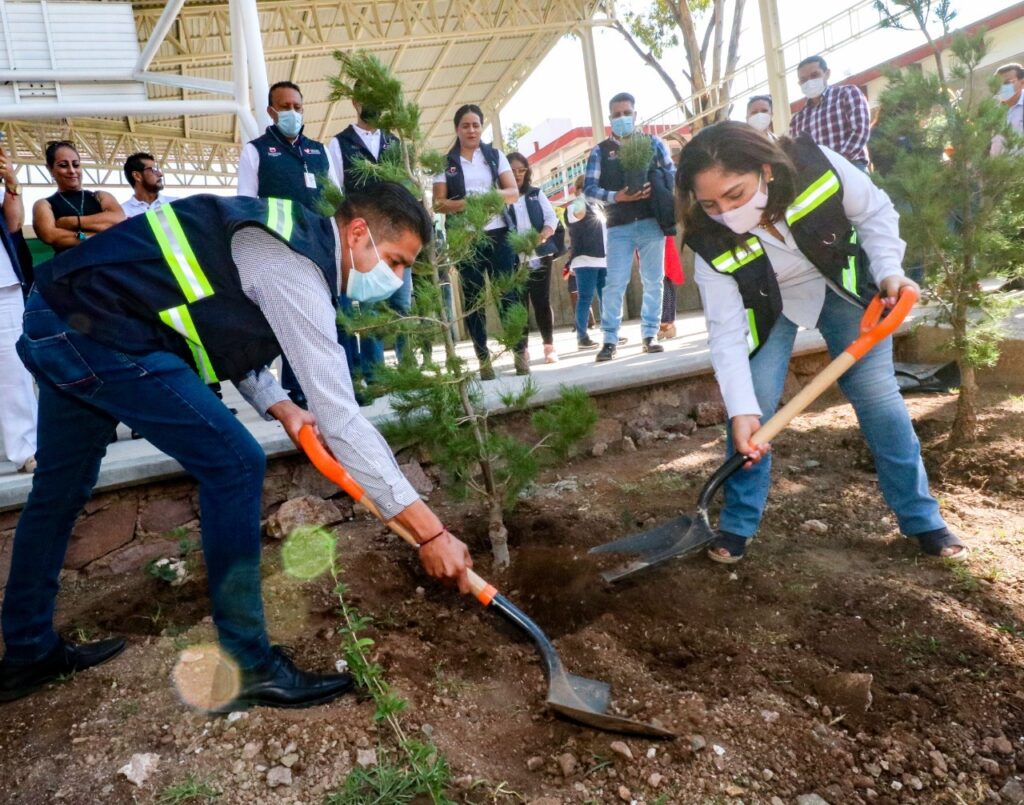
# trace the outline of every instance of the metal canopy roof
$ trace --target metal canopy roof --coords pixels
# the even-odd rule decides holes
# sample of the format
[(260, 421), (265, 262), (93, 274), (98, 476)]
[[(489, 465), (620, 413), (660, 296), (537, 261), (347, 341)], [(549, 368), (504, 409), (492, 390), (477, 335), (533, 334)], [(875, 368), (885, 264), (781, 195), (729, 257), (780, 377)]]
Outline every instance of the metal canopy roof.
[[(478, 103), (492, 119), (559, 38), (587, 24), (599, 6), (599, 0), (339, 0), (332, 2), (293, 2), (270, 0), (257, 4), (268, 81), (291, 80), (303, 89), (307, 135), (324, 141), (355, 119), (349, 102), (329, 103), (326, 75), (338, 72), (333, 50), (366, 49), (393, 68), (408, 93), (422, 108), (422, 125), (431, 145), (444, 148), (453, 138), (451, 116), (462, 103)], [(71, 119), (3, 120), (2, 126), (22, 168), (22, 179), (31, 184), (52, 184), (41, 155), (44, 141), (67, 136), (78, 143), (91, 185), (117, 183), (124, 158), (136, 149), (150, 151), (166, 166), (168, 185), (227, 186), (233, 184), (244, 129), (235, 113), (202, 115), (105, 117), (75, 117)], [(234, 76), (229, 3), (188, 1), (171, 24), (142, 77), (151, 101), (222, 101), (225, 95), (201, 91), (206, 81), (212, 88), (230, 86)], [(132, 3), (140, 50), (161, 33), (161, 17), (167, 3), (142, 0)], [(258, 120), (262, 118), (266, 98), (252, 97)], [(153, 82), (146, 75), (191, 85), (182, 87)]]

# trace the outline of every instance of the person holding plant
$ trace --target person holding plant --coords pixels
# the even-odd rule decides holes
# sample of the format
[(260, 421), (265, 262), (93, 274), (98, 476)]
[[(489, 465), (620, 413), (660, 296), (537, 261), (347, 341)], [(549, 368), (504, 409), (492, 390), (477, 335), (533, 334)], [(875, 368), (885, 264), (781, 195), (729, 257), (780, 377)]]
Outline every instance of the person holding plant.
[(609, 361), (615, 356), (624, 297), (631, 273), (634, 251), (638, 252), (643, 292), (641, 315), (642, 348), (645, 353), (658, 353), (665, 349), (655, 341), (661, 323), (665, 248), (665, 233), (656, 214), (654, 189), (650, 181), (652, 171), (660, 171), (670, 179), (675, 171), (668, 149), (662, 140), (636, 130), (635, 98), (630, 93), (619, 93), (612, 98), (609, 105), (612, 136), (602, 142), (591, 151), (586, 167), (584, 191), (587, 199), (604, 204), (607, 228), (607, 276), (602, 303), (602, 320), (603, 344), (596, 357), (597, 362)]
[(551, 272), (556, 249), (552, 237), (558, 224), (558, 217), (546, 196), (539, 188), (532, 186), (532, 173), (527, 159), (522, 153), (514, 152), (508, 155), (508, 160), (518, 185), (519, 198), (508, 210), (519, 233), (533, 229), (539, 233), (539, 244), (535, 255), (528, 257), (529, 276), (526, 296), (534, 311), (534, 316), (541, 334), (545, 363), (557, 363), (558, 357), (553, 341), (554, 319), (550, 301)]
[[(507, 158), (490, 144), (481, 142), (485, 116), (477, 104), (465, 104), (456, 111), (454, 121), (457, 139), (447, 156), (446, 172), (433, 177), (433, 205), (435, 210), (449, 216), (465, 211), (466, 195), (497, 190), (508, 204), (515, 204), (519, 197), (516, 181)], [(506, 217), (494, 216), (484, 227), (488, 237), (484, 246), (458, 266), (464, 298), (466, 324), (479, 362), (481, 380), (492, 380), (496, 378), (487, 344), (486, 317), (482, 297), (485, 279), (489, 275), (496, 278), (509, 276), (515, 271), (515, 257), (507, 242), (508, 222)], [(526, 338), (515, 348), (515, 365), (517, 374), (528, 375), (529, 369), (525, 352)], [(521, 301), (519, 292), (507, 291), (497, 303), (502, 316), (512, 305)]]
[[(846, 159), (806, 137), (774, 143), (745, 123), (727, 121), (701, 130), (683, 152), (676, 179), (677, 199), (685, 229), (685, 242), (695, 253), (695, 275), (704, 305), (712, 361), (730, 420), (726, 453), (741, 452), (751, 461), (727, 481), (718, 534), (707, 553), (712, 560), (725, 563), (740, 561), (758, 528), (769, 495), (770, 446), (753, 446), (750, 439), (776, 408), (781, 397), (798, 327), (818, 328), (833, 358), (858, 337), (862, 309), (878, 291), (890, 308), (904, 288), (918, 289), (901, 268), (905, 245), (899, 236), (898, 216), (887, 196)], [(930, 492), (918, 441), (894, 376), (891, 338), (875, 346), (838, 381), (841, 389), (853, 406), (873, 457), (882, 494), (898, 519), (901, 532), (916, 541), (925, 554), (953, 560), (964, 560), (969, 550), (947, 527)]]
[(597, 213), (596, 205), (589, 203), (583, 194), (584, 176), (578, 175), (574, 185), (576, 196), (567, 208), (566, 217), (570, 239), (569, 258), (569, 268), (576, 279), (576, 296), (574, 300), (575, 322), (578, 350), (598, 348), (598, 344), (590, 338), (588, 328), (592, 314), (592, 303), (596, 293), (600, 308), (607, 272), (606, 243), (607, 235), (604, 219)]

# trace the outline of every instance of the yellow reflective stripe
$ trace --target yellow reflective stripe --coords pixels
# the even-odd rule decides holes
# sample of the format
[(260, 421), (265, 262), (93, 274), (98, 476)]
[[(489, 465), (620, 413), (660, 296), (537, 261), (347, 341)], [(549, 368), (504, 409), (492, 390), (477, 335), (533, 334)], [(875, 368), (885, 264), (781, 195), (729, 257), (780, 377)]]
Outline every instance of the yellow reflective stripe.
[(727, 251), (712, 260), (712, 267), (722, 273), (733, 273), (741, 267), (762, 256), (764, 252), (758, 238), (753, 237), (737, 248), (738, 254), (734, 255), (732, 251)]
[(799, 195), (796, 199), (787, 209), (785, 217), (787, 224), (792, 224), (805, 216), (822, 204), (827, 199), (839, 191), (840, 185), (838, 178), (830, 169)]
[[(848, 261), (842, 272), (842, 284), (844, 289), (850, 293), (856, 296), (857, 292), (856, 254), (852, 254), (848, 257)], [(849, 242), (856, 247), (857, 241), (857, 234), (854, 229)]]
[(214, 370), (208, 354), (202, 342), (186, 304), (158, 312), (162, 321), (185, 338), (192, 353), (200, 378), (206, 383), (218, 382), (218, 378)]
[(189, 244), (182, 227), (172, 207), (165, 205), (157, 209), (147, 211), (146, 217), (161, 249), (163, 256), (185, 297), (190, 303), (211, 295), (214, 291)]
[(267, 224), (268, 228), (275, 232), (285, 241), (289, 241), (293, 228), (293, 221), (292, 216), (293, 202), (289, 199), (268, 198), (268, 213)]
[(760, 338), (757, 330), (755, 313), (753, 309), (747, 307), (746, 312), (748, 328), (747, 340), (749, 352), (753, 352), (760, 344)]

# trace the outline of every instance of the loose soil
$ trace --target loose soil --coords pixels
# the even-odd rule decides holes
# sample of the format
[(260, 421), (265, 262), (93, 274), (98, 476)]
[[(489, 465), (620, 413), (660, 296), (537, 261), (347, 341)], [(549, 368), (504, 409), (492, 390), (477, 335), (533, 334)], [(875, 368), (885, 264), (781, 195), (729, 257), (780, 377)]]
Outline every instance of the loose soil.
[[(958, 566), (923, 557), (901, 537), (882, 497), (848, 405), (824, 405), (802, 417), (775, 443), (775, 486), (762, 530), (742, 564), (723, 568), (698, 555), (671, 563), (613, 589), (602, 583), (588, 548), (688, 511), (706, 477), (722, 459), (724, 429), (709, 428), (635, 452), (578, 459), (547, 474), (509, 520), (514, 566), (493, 580), (552, 637), (570, 671), (610, 682), (615, 710), (639, 719), (656, 720), (680, 734), (675, 741), (649, 741), (600, 733), (553, 717), (542, 708), (546, 685), (533, 647), (498, 617), (426, 578), (409, 549), (363, 516), (336, 529), (349, 602), (376, 619), (368, 633), (389, 681), (411, 703), (404, 723), (434, 740), (453, 769), (452, 799), (465, 803), (788, 802), (813, 792), (830, 802), (981, 802), (1015, 795), (1013, 776), (1024, 767), (1024, 398), (988, 391), (979, 445), (951, 455), (943, 443), (955, 402), (947, 395), (910, 398), (934, 488), (949, 522), (974, 548), (970, 561)], [(189, 777), (213, 785), (221, 803), (319, 803), (344, 780), (360, 748), (393, 745), (386, 729), (372, 722), (372, 704), (356, 696), (306, 711), (254, 710), (235, 720), (198, 715), (181, 705), (168, 678), (181, 649), (213, 638), (200, 568), (197, 578), (176, 589), (141, 572), (117, 579), (68, 581), (60, 595), (59, 627), (78, 640), (114, 633), (127, 635), (130, 648), (116, 661), (63, 682), (0, 710), (0, 799), (9, 803), (151, 803)], [(331, 580), (296, 581), (281, 571), (278, 543), (266, 549), (265, 600), (272, 637), (292, 648), (301, 666), (329, 670), (341, 654)], [(431, 503), (467, 538), (482, 576), (490, 576), (485, 523), (469, 506), (435, 496)], [(837, 700), (828, 679), (844, 673), (871, 673), (873, 701)], [(116, 773), (134, 753), (159, 753), (160, 767), (140, 789)], [(267, 769), (291, 762), (292, 785), (268, 788)], [(826, 533), (805, 528), (808, 519), (826, 524)]]

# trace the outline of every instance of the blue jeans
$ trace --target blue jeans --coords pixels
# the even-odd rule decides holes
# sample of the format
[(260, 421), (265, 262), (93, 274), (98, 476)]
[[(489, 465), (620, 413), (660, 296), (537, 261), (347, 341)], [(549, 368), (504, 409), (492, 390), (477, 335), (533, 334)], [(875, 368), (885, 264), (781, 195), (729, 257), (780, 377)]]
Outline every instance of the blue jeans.
[[(384, 363), (384, 343), (382, 339), (367, 335), (360, 334), (359, 338), (360, 366), (364, 380), (369, 384), (375, 381), (375, 368)], [(412, 297), (412, 270), (408, 269), (404, 273), (402, 286), (386, 301), (387, 306), (400, 315), (408, 314), (411, 307)], [(395, 344), (396, 355), (400, 359), (405, 346), (405, 338), (397, 337)]]
[(134, 356), (113, 350), (65, 326), (36, 291), (29, 296), (18, 353), (39, 384), (39, 440), (32, 489), (16, 528), (9, 579), (3, 604), (2, 628), (8, 658), (20, 663), (42, 659), (58, 642), (53, 621), (58, 579), (75, 519), (92, 493), (107, 445), (115, 438), (115, 427), (121, 420), (179, 463), (198, 480), (202, 537), (214, 621), (223, 647), (245, 670), (269, 657), (261, 595), (260, 566), (260, 503), (266, 458), (259, 444), (180, 357), (166, 351)]
[(607, 228), (607, 277), (602, 304), (601, 324), (604, 344), (617, 344), (625, 292), (631, 275), (634, 250), (639, 251), (640, 274), (643, 288), (641, 312), (641, 338), (651, 338), (657, 334), (661, 320), (664, 267), (665, 236), (654, 218), (645, 218), (640, 220)]
[[(886, 502), (897, 517), (902, 533), (912, 536), (945, 527), (937, 502), (929, 493), (927, 476), (921, 459), (920, 444), (895, 380), (891, 338), (878, 344), (839, 379), (839, 386), (854, 408), (863, 435), (873, 455), (880, 488)], [(769, 494), (771, 458), (771, 453), (749, 469), (736, 471), (725, 483), (725, 501), (718, 524), (721, 530), (749, 538), (757, 531)], [(784, 316), (779, 317), (762, 347), (750, 362), (756, 396), (765, 422), (775, 412), (782, 392), (798, 326)], [(828, 289), (817, 326), (832, 357), (839, 355), (859, 334), (859, 324), (863, 311)], [(734, 453), (730, 427), (726, 454)]]
[(607, 268), (583, 267), (574, 270), (577, 288), (577, 299), (575, 311), (576, 332), (578, 341), (588, 336), (588, 328), (590, 311), (595, 292), (599, 301), (599, 306), (603, 312), (603, 291), (606, 282)]

